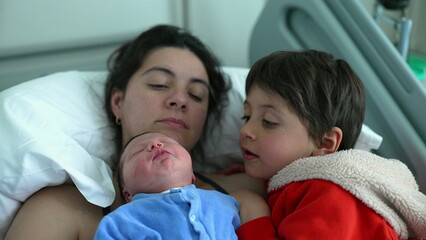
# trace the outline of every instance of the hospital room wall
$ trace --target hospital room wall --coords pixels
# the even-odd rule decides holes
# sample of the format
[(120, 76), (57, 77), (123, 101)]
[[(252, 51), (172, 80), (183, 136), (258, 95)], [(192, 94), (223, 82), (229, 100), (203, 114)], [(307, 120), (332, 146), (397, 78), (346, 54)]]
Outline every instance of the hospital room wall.
[(182, 16), (181, 1), (157, 0), (126, 0), (125, 2), (118, 0), (110, 0), (107, 5), (104, 0), (92, 0), (88, 1), (82, 0), (65, 1), (47, 0), (36, 1), (16, 0), (1, 0), (0, 5), (0, 91), (8, 87), (30, 79), (54, 72), (70, 70), (102, 70), (106, 68), (106, 60), (113, 50), (125, 41), (137, 35), (141, 30), (158, 23), (165, 23), (182, 25)]
[[(191, 0), (126, 0), (125, 2), (118, 0), (110, 0), (107, 5), (103, 0), (86, 0), (63, 1), (47, 0), (37, 1), (15, 0), (1, 0), (0, 5), (0, 91), (19, 82), (54, 72), (72, 69), (81, 70), (100, 70), (105, 69), (105, 62), (108, 55), (118, 46), (127, 39), (136, 36), (141, 30), (158, 23), (168, 23), (187, 28), (204, 41), (217, 55), (223, 64), (228, 66), (249, 67), (248, 56), (249, 41), (252, 29), (262, 10), (267, 0), (211, 0), (207, 1)], [(422, 52), (426, 51), (425, 43), (426, 31), (418, 24), (414, 24), (411, 44), (414, 51)], [(415, 23), (422, 21), (423, 15), (419, 9), (425, 9), (426, 1), (412, 1), (408, 13), (414, 17)], [(376, 0), (362, 0), (365, 6), (371, 9)]]
[(188, 0), (128, 0), (124, 1), (116, 0), (108, 1), (108, 4), (101, 0), (84, 1), (86, 0), (62, 1), (48, 0), (36, 1), (14, 0), (1, 0), (0, 5), (0, 91), (17, 83), (50, 73), (72, 69), (79, 70), (103, 70), (106, 66), (105, 62), (110, 53), (123, 42), (139, 34), (142, 30), (159, 23), (174, 24), (188, 29), (203, 40), (218, 56), (223, 65), (231, 66), (248, 67), (248, 43), (252, 28), (266, 0), (235, 0), (231, 1), (223, 0), (206, 1)]
[(248, 58), (249, 46), (249, 41), (252, 29), (261, 13), (267, 0), (235, 0), (231, 1), (227, 0), (201, 1), (197, 0), (188, 0), (189, 4), (188, 11), (188, 27), (213, 49), (220, 59), (222, 63), (228, 66), (245, 67), (250, 67)]

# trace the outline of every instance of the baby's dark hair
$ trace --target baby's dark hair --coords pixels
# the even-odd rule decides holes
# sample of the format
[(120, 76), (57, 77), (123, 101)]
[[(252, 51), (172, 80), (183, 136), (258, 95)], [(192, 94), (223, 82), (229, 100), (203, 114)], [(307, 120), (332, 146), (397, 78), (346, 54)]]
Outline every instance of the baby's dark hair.
[(359, 136), (364, 119), (365, 105), (365, 96), (363, 84), (345, 60), (336, 60), (331, 54), (314, 50), (305, 51), (281, 51), (275, 52), (257, 61), (252, 67), (248, 75), (246, 83), (246, 94), (248, 94), (254, 85), (269, 93), (278, 95), (288, 102), (291, 108), (300, 118), (307, 128), (310, 136), (318, 145), (322, 142), (323, 135), (335, 127), (339, 127), (343, 133), (342, 140), (338, 150), (353, 148)]

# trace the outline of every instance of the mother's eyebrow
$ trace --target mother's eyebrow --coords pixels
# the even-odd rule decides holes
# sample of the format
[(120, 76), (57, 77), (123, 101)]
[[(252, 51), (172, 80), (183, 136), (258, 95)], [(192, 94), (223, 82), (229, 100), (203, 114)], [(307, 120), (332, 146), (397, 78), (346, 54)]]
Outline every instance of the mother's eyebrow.
[(193, 83), (199, 83), (203, 85), (208, 89), (210, 89), (210, 85), (204, 80), (197, 78), (192, 78), (191, 81)]
[[(153, 67), (145, 71), (142, 75), (142, 76), (148, 74), (148, 73), (157, 71), (165, 73), (168, 75), (175, 77), (176, 77), (175, 73), (167, 68), (161, 67), (155, 66), (157, 67)], [(203, 85), (209, 89), (210, 87), (206, 80), (205, 80), (198, 78), (191, 78), (191, 82), (194, 83), (199, 83)]]
[(146, 70), (146, 71), (142, 73), (142, 76), (147, 74), (151, 72), (157, 71), (165, 73), (172, 76), (175, 76), (174, 72), (173, 72), (170, 70), (166, 68), (162, 67), (155, 66), (155, 67), (150, 68)]

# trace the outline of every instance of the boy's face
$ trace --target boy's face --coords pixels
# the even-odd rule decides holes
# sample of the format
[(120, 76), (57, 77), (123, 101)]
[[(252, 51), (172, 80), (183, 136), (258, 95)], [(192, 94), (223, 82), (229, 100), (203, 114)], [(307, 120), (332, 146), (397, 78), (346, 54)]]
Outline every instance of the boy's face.
[(175, 140), (159, 133), (147, 133), (136, 137), (128, 143), (120, 159), (122, 165), (123, 187), (123, 193), (127, 200), (137, 193), (155, 193), (164, 191), (172, 188), (185, 186), (192, 183), (194, 179), (191, 158), (188, 152)]
[(294, 111), (292, 111), (287, 102), (281, 96), (268, 94), (256, 86), (253, 86), (248, 95), (244, 107), (244, 115), (246, 122), (240, 130), (240, 143), (244, 159), (246, 171), (249, 176), (260, 179), (269, 179), (280, 170), (297, 159), (305, 157), (311, 156), (317, 148), (313, 140), (309, 137), (307, 129)]

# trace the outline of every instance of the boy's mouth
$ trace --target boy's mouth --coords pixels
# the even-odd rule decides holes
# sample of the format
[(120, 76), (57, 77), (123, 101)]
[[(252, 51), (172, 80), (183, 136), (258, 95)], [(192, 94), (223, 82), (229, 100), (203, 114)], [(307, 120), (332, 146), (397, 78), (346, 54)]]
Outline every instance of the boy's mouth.
[(242, 153), (245, 160), (251, 160), (259, 158), (259, 156), (250, 151), (246, 148), (242, 148)]

